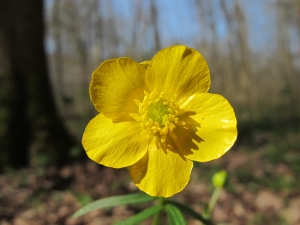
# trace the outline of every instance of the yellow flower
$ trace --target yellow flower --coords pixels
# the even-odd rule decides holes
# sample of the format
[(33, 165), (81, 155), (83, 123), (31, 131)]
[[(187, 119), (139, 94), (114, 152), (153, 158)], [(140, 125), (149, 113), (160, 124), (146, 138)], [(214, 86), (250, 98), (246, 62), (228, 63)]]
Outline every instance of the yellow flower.
[(129, 58), (125, 57), (104, 61), (92, 75), (92, 80), (90, 86), (90, 96), (95, 108), (101, 113), (90, 121), (84, 132), (82, 142), (88, 156), (97, 163), (110, 167), (117, 168), (128, 167), (131, 178), (138, 188), (152, 196), (160, 196), (169, 197), (182, 190), (188, 182), (193, 164), (193, 160), (201, 162), (209, 161), (220, 157), (230, 149), (237, 137), (236, 120), (234, 112), (227, 100), (219, 95), (207, 93), (210, 85), (210, 78), (208, 66), (201, 54), (194, 49), (181, 45), (164, 48), (156, 54), (151, 61), (147, 61), (140, 64)]

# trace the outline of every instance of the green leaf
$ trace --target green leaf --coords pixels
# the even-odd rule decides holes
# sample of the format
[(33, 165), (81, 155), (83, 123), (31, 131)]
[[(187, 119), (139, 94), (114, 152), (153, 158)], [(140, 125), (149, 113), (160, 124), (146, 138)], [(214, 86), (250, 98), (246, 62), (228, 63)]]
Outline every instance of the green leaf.
[(150, 207), (139, 213), (133, 216), (128, 218), (128, 219), (115, 223), (114, 225), (134, 225), (139, 223), (162, 210), (163, 210), (164, 206), (158, 205), (159, 206), (154, 206)]
[(171, 204), (175, 206), (183, 212), (183, 213), (188, 215), (192, 217), (197, 220), (201, 221), (202, 223), (206, 225), (210, 225), (212, 224), (210, 220), (207, 219), (195, 211), (191, 208), (178, 202), (170, 200), (169, 201), (168, 199), (167, 204)]
[(83, 207), (73, 214), (72, 218), (77, 218), (87, 213), (97, 209), (108, 208), (116, 206), (129, 204), (140, 203), (151, 202), (158, 198), (150, 196), (144, 193), (134, 193), (136, 194), (132, 194), (120, 196), (115, 196), (102, 199), (93, 202)]
[(165, 206), (167, 214), (169, 219), (170, 225), (185, 225), (186, 223), (186, 222), (180, 210), (175, 206), (171, 204), (168, 204)]

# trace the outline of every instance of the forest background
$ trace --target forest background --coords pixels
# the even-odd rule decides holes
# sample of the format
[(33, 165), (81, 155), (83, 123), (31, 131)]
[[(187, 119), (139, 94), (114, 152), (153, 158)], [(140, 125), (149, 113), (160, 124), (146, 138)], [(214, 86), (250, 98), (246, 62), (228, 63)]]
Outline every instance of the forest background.
[(124, 56), (128, 56), (139, 62), (151, 59), (156, 52), (162, 48), (177, 44), (184, 44), (194, 48), (201, 52), (207, 61), (211, 72), (212, 82), (210, 92), (222, 94), (231, 102), (237, 114), (240, 125), (248, 123), (269, 123), (292, 120), (299, 116), (299, 105), (300, 81), (299, 77), (300, 63), (300, 16), (299, 1), (281, 1), (274, 0), (258, 1), (219, 1), (195, 0), (185, 1), (181, 0), (171, 1), (98, 1), (47, 1), (48, 7), (47, 21), (48, 26), (47, 47), (55, 96), (61, 112), (66, 119), (81, 118), (82, 122), (78, 122), (80, 135), (86, 122), (91, 118), (95, 111), (88, 98), (88, 88), (92, 72), (106, 59)]

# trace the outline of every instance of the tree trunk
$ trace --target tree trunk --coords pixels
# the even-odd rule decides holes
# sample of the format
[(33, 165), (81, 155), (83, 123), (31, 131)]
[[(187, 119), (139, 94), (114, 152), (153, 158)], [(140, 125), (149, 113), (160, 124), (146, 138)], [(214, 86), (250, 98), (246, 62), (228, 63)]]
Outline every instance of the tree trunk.
[(65, 128), (62, 121), (58, 115), (50, 85), (48, 74), (44, 45), (43, 0), (37, 0), (28, 1), (20, 0), (1, 0), (0, 3), (0, 98), (1, 107), (0, 114), (0, 167), (6, 165), (17, 167), (27, 165), (29, 161), (30, 153), (38, 153), (48, 157), (50, 164), (61, 164), (68, 158), (69, 150), (75, 145), (75, 141), (69, 134)]

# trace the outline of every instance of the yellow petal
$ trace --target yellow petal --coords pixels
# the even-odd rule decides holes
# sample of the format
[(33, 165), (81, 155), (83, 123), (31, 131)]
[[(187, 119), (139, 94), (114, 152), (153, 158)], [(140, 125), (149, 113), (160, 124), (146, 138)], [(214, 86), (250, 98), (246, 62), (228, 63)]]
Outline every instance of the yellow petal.
[(206, 62), (201, 54), (196, 50), (182, 45), (178, 45), (163, 49), (157, 53), (151, 61), (147, 70), (147, 83), (150, 90), (154, 90), (155, 86), (159, 91), (163, 91), (169, 96), (174, 96), (177, 94), (178, 99), (186, 98), (196, 93), (205, 93), (208, 91), (210, 84), (210, 79), (209, 70)]
[(116, 168), (120, 168), (129, 166), (135, 163), (143, 157), (147, 151), (148, 141), (140, 136), (141, 128), (137, 122), (128, 122), (114, 123), (109, 119), (107, 119), (103, 114), (99, 114), (90, 121), (85, 130), (83, 135), (82, 142), (84, 148), (89, 158), (100, 164), (110, 167)]
[(143, 97), (143, 92), (145, 89), (145, 83), (144, 79), (146, 70), (145, 68), (130, 58), (119, 58), (117, 59), (107, 60), (102, 63), (97, 70), (93, 72), (90, 87), (90, 93), (91, 99), (96, 109), (107, 117), (117, 122), (132, 120), (133, 118), (129, 116), (129, 113), (138, 112), (138, 108), (133, 99), (138, 99), (142, 101)]
[(147, 69), (150, 63), (150, 61), (144, 61), (140, 63), (145, 69)]
[(197, 94), (189, 98), (182, 106), (184, 106), (184, 110), (197, 112), (195, 113), (197, 114), (190, 117), (201, 125), (197, 129), (196, 136), (192, 137), (194, 142), (199, 147), (195, 149), (195, 145), (182, 154), (189, 159), (202, 162), (212, 160), (220, 157), (230, 149), (236, 140), (237, 136), (237, 127), (236, 129), (237, 121), (233, 109), (226, 99), (220, 95), (207, 93), (205, 94)]
[(166, 152), (161, 149), (157, 149), (155, 146), (154, 141), (152, 141), (147, 153), (142, 159), (130, 167), (130, 174), (133, 181), (137, 187), (148, 194), (152, 196), (158, 196), (169, 197), (181, 191), (186, 185), (190, 179), (190, 175), (193, 165), (192, 161), (187, 159), (183, 158), (178, 154), (168, 150)]

